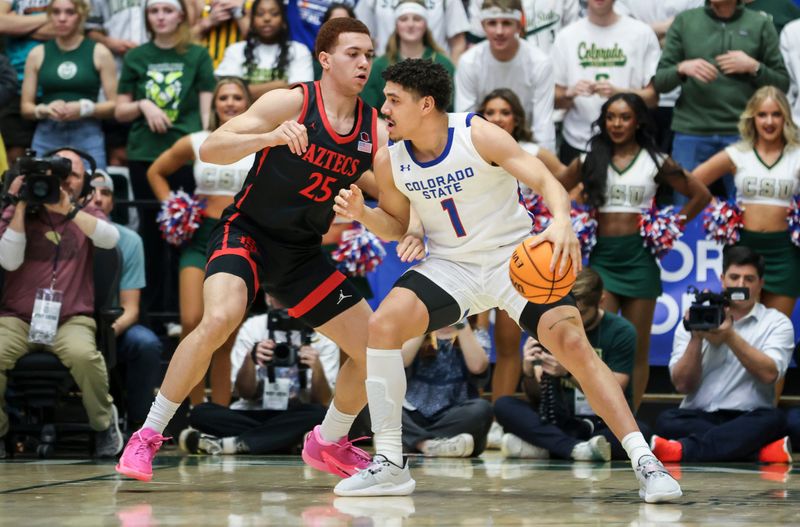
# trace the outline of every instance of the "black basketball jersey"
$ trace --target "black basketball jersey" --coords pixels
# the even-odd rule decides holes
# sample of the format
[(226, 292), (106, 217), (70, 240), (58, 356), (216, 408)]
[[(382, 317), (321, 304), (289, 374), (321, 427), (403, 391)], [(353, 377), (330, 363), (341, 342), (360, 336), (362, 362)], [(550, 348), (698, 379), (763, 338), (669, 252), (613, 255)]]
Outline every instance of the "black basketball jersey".
[(332, 208), (335, 197), (341, 188), (347, 188), (370, 168), (377, 148), (377, 111), (358, 98), (353, 129), (345, 136), (339, 135), (329, 123), (323, 105), (319, 81), (296, 84), (304, 91), (304, 102), (298, 121), (306, 126), (309, 144), (305, 154), (296, 155), (285, 145), (264, 149), (257, 156), (242, 189), (235, 198), (235, 207), (275, 238), (291, 243), (306, 244), (319, 243), (319, 238), (328, 230), (334, 215)]

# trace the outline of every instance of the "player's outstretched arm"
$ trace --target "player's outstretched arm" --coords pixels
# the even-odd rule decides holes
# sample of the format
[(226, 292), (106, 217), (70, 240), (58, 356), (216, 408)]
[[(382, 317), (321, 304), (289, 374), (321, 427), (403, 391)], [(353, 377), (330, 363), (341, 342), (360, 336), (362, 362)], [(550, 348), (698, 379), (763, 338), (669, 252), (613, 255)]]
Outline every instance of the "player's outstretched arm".
[(352, 184), (349, 189), (342, 189), (336, 197), (333, 209), (336, 213), (363, 224), (372, 232), (379, 237), (386, 240), (398, 240), (408, 231), (410, 208), (410, 204), (407, 198), (396, 189), (392, 175), (390, 157), (388, 149), (383, 146), (376, 155), (374, 165), (374, 173), (378, 188), (378, 207), (372, 208), (365, 206), (363, 195), (360, 188)]
[(220, 164), (231, 164), (249, 155), (268, 147), (287, 145), (293, 153), (300, 154), (305, 152), (308, 142), (305, 126), (295, 121), (300, 115), (304, 100), (302, 88), (280, 89), (271, 91), (260, 98), (244, 113), (235, 117), (217, 129), (205, 140), (200, 149), (200, 159), (205, 162)]
[(574, 263), (573, 268), (576, 276), (580, 269), (581, 263), (580, 245), (572, 228), (570, 217), (570, 202), (568, 194), (562, 185), (547, 169), (541, 161), (523, 150), (509, 134), (497, 126), (482, 119), (473, 119), (471, 138), (479, 154), (487, 161), (503, 168), (511, 175), (540, 195), (553, 215), (553, 222), (544, 232), (534, 237), (531, 244), (535, 246), (545, 241), (553, 242), (553, 258), (551, 262), (551, 270), (555, 270), (556, 264), (561, 260), (559, 273), (564, 273), (569, 263), (566, 258), (561, 259), (562, 253), (567, 254)]

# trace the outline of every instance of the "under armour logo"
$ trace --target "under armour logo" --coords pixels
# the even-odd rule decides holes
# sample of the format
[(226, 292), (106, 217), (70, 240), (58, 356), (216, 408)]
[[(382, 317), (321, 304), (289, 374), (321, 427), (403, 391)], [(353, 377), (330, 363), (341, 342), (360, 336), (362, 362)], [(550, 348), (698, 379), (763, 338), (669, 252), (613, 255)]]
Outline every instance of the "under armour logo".
[(411, 169), (411, 165), (409, 164), (401, 164), (400, 166), (400, 170), (401, 172), (410, 171)]
[(339, 298), (337, 302), (337, 306), (338, 305), (344, 300), (353, 296), (354, 295), (346, 295), (342, 292), (344, 291), (340, 289), (339, 294)]

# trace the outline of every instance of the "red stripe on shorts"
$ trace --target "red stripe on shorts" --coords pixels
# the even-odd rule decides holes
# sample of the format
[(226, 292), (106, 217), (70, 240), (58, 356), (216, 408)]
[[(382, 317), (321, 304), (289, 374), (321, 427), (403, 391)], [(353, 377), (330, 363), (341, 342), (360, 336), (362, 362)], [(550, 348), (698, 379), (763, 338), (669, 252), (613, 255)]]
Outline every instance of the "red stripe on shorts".
[(206, 270), (209, 264), (218, 257), (229, 255), (234, 255), (242, 257), (249, 263), (253, 274), (253, 288), (254, 294), (258, 292), (259, 289), (257, 275), (257, 267), (248, 250), (243, 248), (225, 248), (214, 251), (206, 264)]
[(288, 310), (290, 317), (298, 318), (304, 315), (318, 304), (345, 280), (345, 276), (339, 271), (335, 271), (316, 288), (301, 301), (296, 305)]

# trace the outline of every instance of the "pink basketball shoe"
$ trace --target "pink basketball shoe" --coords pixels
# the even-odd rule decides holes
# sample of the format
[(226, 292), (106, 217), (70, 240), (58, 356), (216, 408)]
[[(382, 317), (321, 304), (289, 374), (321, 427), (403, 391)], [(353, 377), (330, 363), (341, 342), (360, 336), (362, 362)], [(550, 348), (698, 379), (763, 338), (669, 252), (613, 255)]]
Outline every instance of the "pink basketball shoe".
[(371, 463), (371, 456), (362, 449), (353, 446), (353, 442), (344, 437), (337, 442), (329, 442), (324, 440), (320, 433), (320, 426), (318, 425), (307, 435), (301, 456), (304, 462), (316, 469), (336, 475), (343, 478), (350, 477)]
[(170, 439), (149, 428), (143, 428), (134, 433), (128, 442), (116, 467), (117, 472), (131, 478), (143, 481), (150, 481), (152, 478), (152, 463), (157, 451), (161, 446), (163, 441)]

